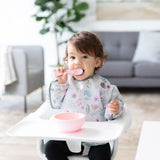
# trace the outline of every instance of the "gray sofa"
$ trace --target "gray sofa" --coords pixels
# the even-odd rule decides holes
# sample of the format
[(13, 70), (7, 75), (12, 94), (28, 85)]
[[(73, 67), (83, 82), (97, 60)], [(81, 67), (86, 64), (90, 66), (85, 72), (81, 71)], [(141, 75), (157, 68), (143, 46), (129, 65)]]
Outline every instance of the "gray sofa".
[(160, 63), (146, 62), (133, 63), (132, 60), (134, 54), (137, 46), (139, 33), (137, 32), (95, 32), (100, 38), (103, 44), (105, 54), (106, 53), (108, 53), (108, 59), (104, 64), (100, 71), (100, 75), (101, 75), (107, 78), (111, 83), (116, 85), (119, 87), (134, 87), (153, 88), (160, 87)]

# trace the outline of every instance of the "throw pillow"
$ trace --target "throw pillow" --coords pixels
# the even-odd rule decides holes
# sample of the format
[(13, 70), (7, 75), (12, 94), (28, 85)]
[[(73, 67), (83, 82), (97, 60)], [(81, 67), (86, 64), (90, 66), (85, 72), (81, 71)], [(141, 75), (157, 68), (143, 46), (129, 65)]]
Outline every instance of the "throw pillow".
[(136, 50), (132, 60), (134, 63), (139, 62), (145, 61), (150, 62), (159, 62), (160, 64), (160, 33), (158, 32), (140, 32), (139, 38)]

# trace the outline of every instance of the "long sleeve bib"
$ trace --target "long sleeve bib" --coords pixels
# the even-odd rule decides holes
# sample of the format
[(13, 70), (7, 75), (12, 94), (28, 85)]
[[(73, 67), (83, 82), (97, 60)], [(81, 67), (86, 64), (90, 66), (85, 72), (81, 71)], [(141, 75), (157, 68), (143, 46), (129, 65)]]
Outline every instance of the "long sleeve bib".
[[(50, 84), (49, 91), (49, 100), (52, 107), (61, 109), (62, 112), (77, 112), (84, 113), (86, 116), (86, 120), (89, 121), (102, 121), (114, 119), (118, 117), (123, 111), (123, 102), (122, 97), (119, 92), (116, 86), (115, 85), (111, 85), (109, 81), (107, 79), (96, 74), (96, 75), (85, 80), (81, 81), (76, 80), (71, 77), (69, 78), (67, 83), (65, 84), (59, 84), (59, 83), (55, 81)], [(113, 115), (109, 112), (108, 105), (112, 100), (116, 100), (118, 101), (120, 106), (120, 110), (118, 114), (114, 115)]]

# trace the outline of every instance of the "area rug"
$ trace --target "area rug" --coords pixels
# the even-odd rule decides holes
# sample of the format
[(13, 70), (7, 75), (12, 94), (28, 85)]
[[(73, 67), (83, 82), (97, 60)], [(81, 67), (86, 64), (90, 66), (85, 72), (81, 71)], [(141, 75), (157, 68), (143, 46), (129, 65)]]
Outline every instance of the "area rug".
[(119, 138), (119, 143), (118, 152), (116, 158), (116, 160), (135, 160), (136, 153), (139, 139), (141, 131), (142, 126), (144, 121), (159, 121), (160, 119), (160, 92), (153, 92), (147, 91), (146, 93), (144, 92), (124, 93), (123, 94), (123, 95), (126, 105), (130, 111), (132, 118), (132, 123), (129, 130), (123, 135)]
[[(35, 160), (40, 160), (36, 152), (36, 141), (32, 139), (20, 138), (21, 139), (10, 137), (5, 132), (12, 126), (29, 114), (37, 109), (42, 103), (40, 90), (35, 92), (34, 92), (27, 97), (28, 113), (24, 113), (23, 108), (23, 97), (4, 96), (0, 103), (0, 160), (28, 160), (26, 159)], [(144, 121), (160, 121), (160, 92), (153, 93), (151, 92), (122, 92), (122, 95), (127, 106), (131, 114), (132, 118), (132, 123), (129, 130), (119, 138), (119, 143), (117, 155), (115, 160), (134, 160), (135, 158), (136, 152), (141, 131), (141, 128)], [(19, 151), (19, 147), (16, 151), (16, 147), (20, 146), (24, 147), (24, 144), (27, 151)], [(5, 150), (9, 150), (10, 146), (14, 146), (13, 151), (6, 154), (4, 154)], [(17, 151), (17, 154), (13, 153)]]

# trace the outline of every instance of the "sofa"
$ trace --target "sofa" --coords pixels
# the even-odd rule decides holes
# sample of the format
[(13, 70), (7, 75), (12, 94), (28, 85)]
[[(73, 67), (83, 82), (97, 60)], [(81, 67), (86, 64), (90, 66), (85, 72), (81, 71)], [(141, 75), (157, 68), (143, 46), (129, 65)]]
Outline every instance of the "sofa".
[[(153, 88), (160, 87), (160, 60), (153, 56), (152, 54), (148, 56), (148, 60), (146, 56), (151, 49), (150, 50), (152, 42), (153, 43), (152, 50), (159, 50), (155, 52), (159, 54), (160, 54), (160, 48), (159, 41), (155, 47), (155, 42), (158, 36), (159, 40), (160, 40), (160, 34), (158, 33), (155, 34), (159, 34), (156, 38), (156, 39), (154, 39), (155, 35), (149, 37), (147, 42), (145, 42), (143, 47), (141, 42), (143, 38), (143, 42), (146, 41), (146, 32), (144, 37), (141, 36), (141, 41), (140, 39), (140, 32), (95, 32), (99, 37), (101, 40), (103, 44), (104, 53), (108, 54), (108, 59), (103, 65), (101, 69), (99, 74), (107, 78), (111, 83), (116, 85), (119, 87), (133, 87), (137, 88), (141, 87), (146, 88)], [(136, 52), (146, 52), (144, 53), (140, 53), (139, 60), (138, 59), (136, 60), (137, 56), (135, 57)]]

